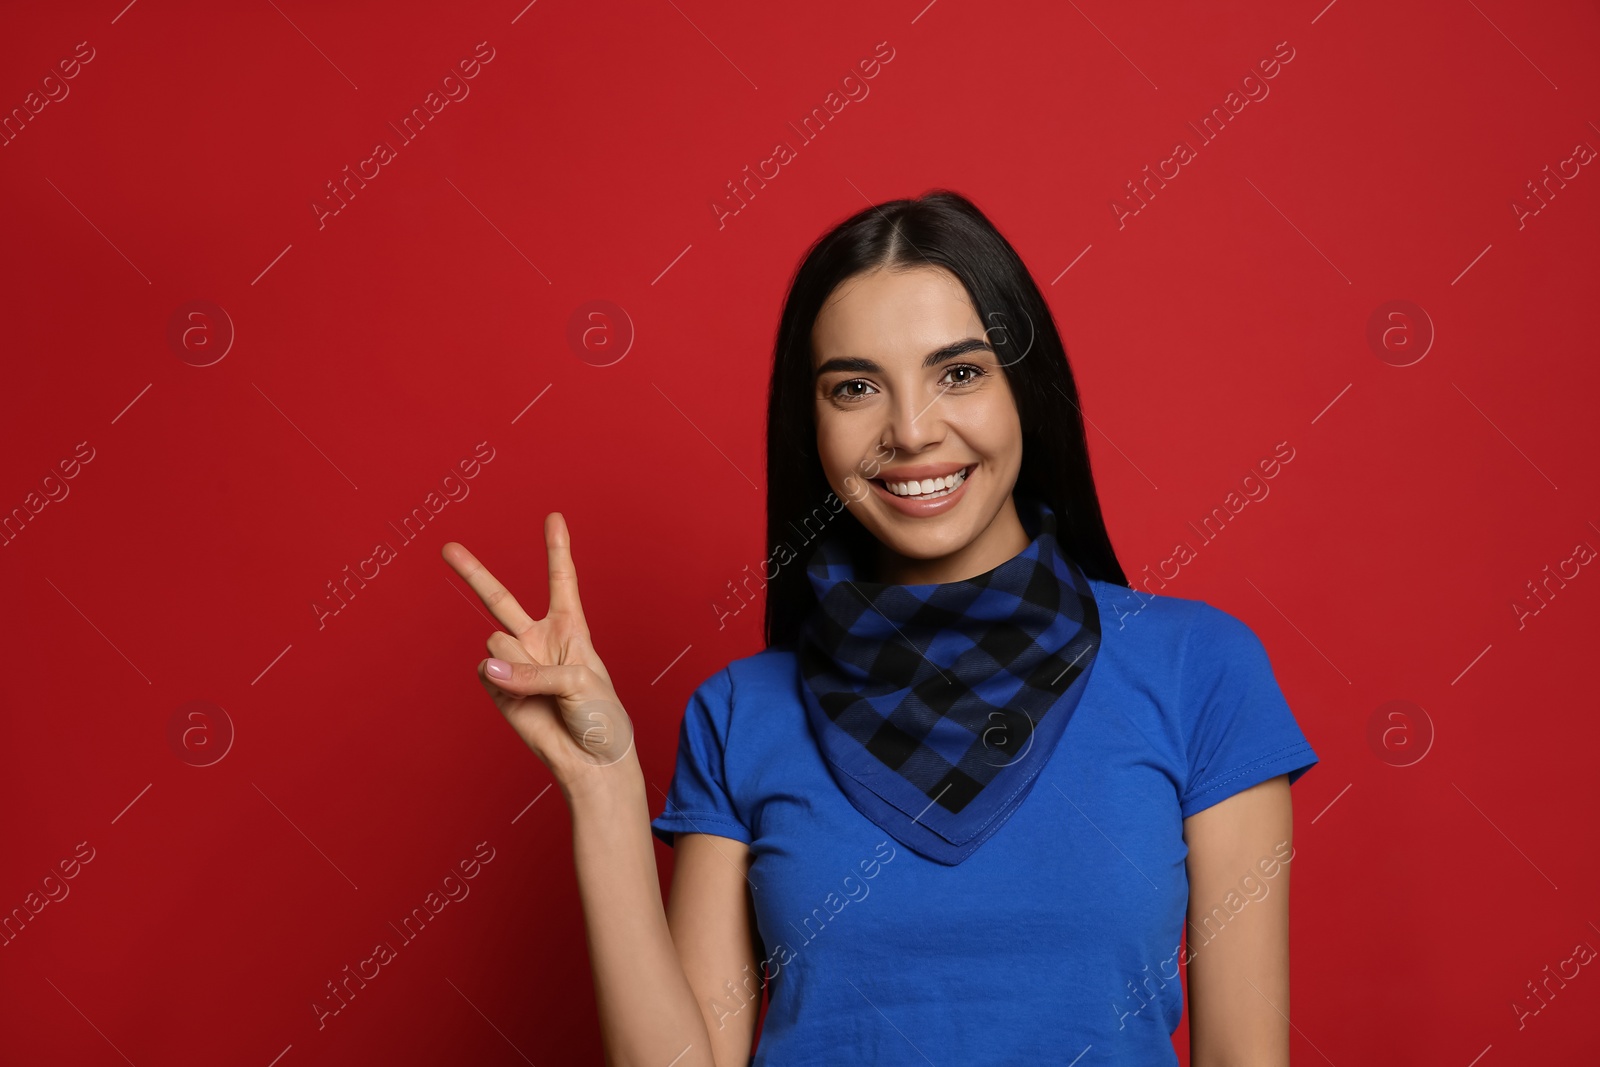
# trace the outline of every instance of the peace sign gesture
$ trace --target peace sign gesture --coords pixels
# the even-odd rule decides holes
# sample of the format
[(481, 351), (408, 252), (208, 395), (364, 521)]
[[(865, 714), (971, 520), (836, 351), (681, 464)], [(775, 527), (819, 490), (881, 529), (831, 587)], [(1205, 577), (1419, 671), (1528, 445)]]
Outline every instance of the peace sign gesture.
[(619, 762), (633, 752), (633, 731), (630, 718), (619, 703), (608, 673), (593, 647), (581, 605), (565, 519), (558, 511), (546, 516), (544, 531), (548, 559), (550, 604), (546, 618), (537, 621), (527, 614), (507, 589), (461, 544), (449, 541), (441, 549), (444, 559), (465, 580), (506, 630), (493, 633), (486, 643), (492, 658), (479, 663), (479, 679), (511, 725), (550, 769), (566, 792), (584, 773)]

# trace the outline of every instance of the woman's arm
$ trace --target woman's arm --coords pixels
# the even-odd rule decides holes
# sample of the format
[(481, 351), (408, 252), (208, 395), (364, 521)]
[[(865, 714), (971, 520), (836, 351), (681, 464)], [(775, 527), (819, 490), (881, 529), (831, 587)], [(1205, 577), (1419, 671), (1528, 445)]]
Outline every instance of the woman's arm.
[(700, 834), (679, 834), (671, 897), (671, 921), (663, 909), (644, 781), (635, 752), (617, 764), (584, 776), (566, 790), (572, 823), (574, 855), (606, 1061), (612, 1067), (747, 1067), (759, 1005), (759, 985), (755, 1003), (729, 1015), (725, 1005), (741, 1003), (728, 994), (725, 981), (738, 987), (748, 972), (759, 974), (752, 947), (747, 888), (748, 847), (741, 842)]
[(1190, 894), (1187, 935), (1191, 1067), (1288, 1067), (1290, 1061), (1289, 984), (1289, 859), (1293, 856), (1290, 786), (1282, 774), (1243, 791), (1183, 820)]
[(666, 918), (685, 973), (705, 1021), (717, 1067), (747, 1067), (760, 1013), (764, 974), (748, 878), (751, 856), (748, 844), (714, 834), (678, 832), (675, 839), (675, 864)]
[(671, 930), (662, 904), (645, 783), (635, 747), (632, 720), (621, 705), (584, 620), (565, 518), (553, 511), (545, 519), (551, 609), (543, 620), (533, 619), (499, 581), (460, 543), (446, 542), (441, 553), (506, 629), (489, 635), (490, 657), (478, 663), (479, 679), (511, 725), (553, 773), (570, 808), (576, 873), (588, 940), (606, 1063), (615, 1067), (745, 1067), (751, 1036), (745, 1033), (742, 1054), (724, 1026), (714, 1042), (702, 1009), (750, 956), (751, 921), (747, 913), (742, 854), (732, 857), (740, 869), (732, 876), (715, 868), (706, 849), (692, 845), (680, 859)]

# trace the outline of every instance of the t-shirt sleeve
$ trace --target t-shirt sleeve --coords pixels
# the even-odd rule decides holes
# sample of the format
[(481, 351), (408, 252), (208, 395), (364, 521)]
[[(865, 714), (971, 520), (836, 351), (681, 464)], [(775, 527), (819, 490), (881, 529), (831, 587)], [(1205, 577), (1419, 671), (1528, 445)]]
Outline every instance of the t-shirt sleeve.
[(1319, 760), (1300, 728), (1276, 680), (1262, 642), (1246, 624), (1222, 610), (1202, 602), (1184, 642), (1182, 707), (1189, 775), (1180, 799), (1181, 816), (1185, 818), (1266, 780), (1286, 773), (1291, 786)]
[(702, 683), (689, 699), (680, 731), (675, 767), (662, 813), (651, 822), (652, 834), (671, 847), (678, 832), (699, 832), (731, 838), (748, 844), (753, 836), (738, 816), (726, 782), (724, 756), (733, 695), (731, 674), (727, 667)]

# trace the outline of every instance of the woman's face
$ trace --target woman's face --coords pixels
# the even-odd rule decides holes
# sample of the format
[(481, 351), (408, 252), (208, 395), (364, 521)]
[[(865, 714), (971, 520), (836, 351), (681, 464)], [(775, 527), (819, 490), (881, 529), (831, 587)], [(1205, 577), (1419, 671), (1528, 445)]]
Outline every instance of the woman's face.
[[(960, 279), (940, 267), (920, 267), (909, 270), (882, 269), (853, 276), (840, 284), (825, 303), (812, 331), (814, 398), (819, 456), (830, 486), (882, 545), (875, 580), (900, 584), (944, 583), (975, 576), (1012, 558), (1029, 544), (1011, 497), (1020, 470), (1022, 443), (1019, 417), (1009, 382)], [(906, 496), (907, 482), (919, 482)]]

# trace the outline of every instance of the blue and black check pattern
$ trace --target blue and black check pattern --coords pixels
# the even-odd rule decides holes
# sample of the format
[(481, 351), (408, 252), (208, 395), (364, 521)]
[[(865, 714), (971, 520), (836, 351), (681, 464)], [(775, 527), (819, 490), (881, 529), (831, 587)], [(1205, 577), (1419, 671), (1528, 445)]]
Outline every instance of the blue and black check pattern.
[(997, 830), (1022, 801), (1053, 750), (1085, 687), (1101, 641), (1099, 614), (1086, 575), (1059, 547), (1055, 513), (1043, 502), (1017, 498), (1019, 517), (1032, 539), (1026, 549), (998, 567), (970, 579), (945, 584), (895, 585), (857, 580), (856, 565), (837, 536), (819, 543), (807, 566), (818, 604), (802, 628), (797, 650), (808, 716), (834, 777), (859, 810), (911, 848), (945, 863), (958, 863)]

